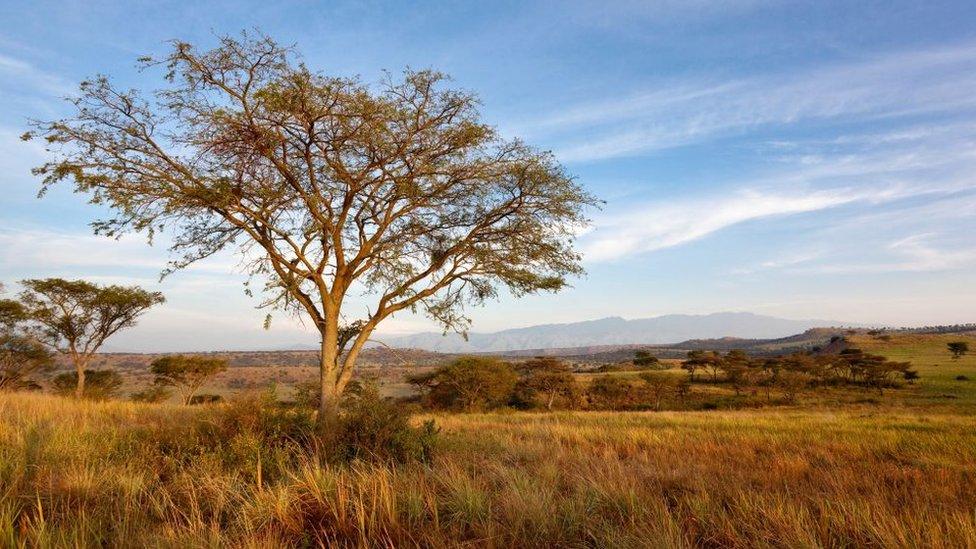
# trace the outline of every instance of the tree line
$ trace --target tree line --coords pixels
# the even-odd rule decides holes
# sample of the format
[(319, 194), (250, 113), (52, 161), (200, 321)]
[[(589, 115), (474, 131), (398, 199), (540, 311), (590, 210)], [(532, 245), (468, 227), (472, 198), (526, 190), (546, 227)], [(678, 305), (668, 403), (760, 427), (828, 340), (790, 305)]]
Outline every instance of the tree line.
[[(736, 404), (724, 397), (696, 389), (696, 384), (726, 385), (732, 389), (735, 397), (764, 394), (768, 402), (781, 401), (792, 404), (806, 391), (835, 386), (849, 386), (882, 391), (919, 379), (909, 362), (897, 362), (856, 349), (847, 349), (833, 356), (803, 353), (761, 358), (751, 357), (741, 350), (733, 350), (724, 354), (708, 351), (691, 351), (680, 366), (688, 375), (676, 375), (647, 352), (639, 351), (630, 365), (613, 365), (596, 369), (590, 374), (574, 372), (569, 364), (553, 357), (540, 357), (514, 364), (492, 357), (462, 357), (438, 368), (408, 377), (408, 381), (416, 387), (420, 404), (430, 408), (459, 411), (481, 411), (505, 407), (548, 410), (564, 409), (619, 410), (705, 409), (723, 404)], [(636, 371), (636, 375), (618, 374), (626, 370)]]

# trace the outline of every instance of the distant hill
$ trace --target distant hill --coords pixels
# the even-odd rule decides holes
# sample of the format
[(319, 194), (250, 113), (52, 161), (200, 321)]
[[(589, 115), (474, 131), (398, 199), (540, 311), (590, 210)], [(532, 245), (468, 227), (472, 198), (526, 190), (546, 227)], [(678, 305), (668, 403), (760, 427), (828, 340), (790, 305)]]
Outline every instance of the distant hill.
[(592, 347), (620, 345), (659, 345), (694, 340), (728, 338), (751, 339), (775, 339), (797, 334), (815, 327), (852, 326), (851, 323), (827, 320), (793, 320), (742, 312), (725, 312), (705, 315), (668, 315), (642, 319), (627, 320), (620, 317), (610, 317), (596, 320), (563, 324), (551, 324), (512, 329), (491, 333), (470, 333), (467, 341), (457, 334), (444, 335), (431, 332), (383, 339), (391, 347), (420, 349), (448, 353), (513, 351), (517, 350)]

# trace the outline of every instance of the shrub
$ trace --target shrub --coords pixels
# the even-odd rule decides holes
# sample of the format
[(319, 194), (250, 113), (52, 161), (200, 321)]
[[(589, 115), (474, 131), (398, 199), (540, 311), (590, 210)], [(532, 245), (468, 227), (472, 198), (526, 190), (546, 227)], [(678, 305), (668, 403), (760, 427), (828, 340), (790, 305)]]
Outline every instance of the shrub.
[(155, 376), (154, 383), (161, 386), (175, 387), (180, 393), (183, 404), (191, 404), (205, 402), (211, 402), (205, 399), (197, 399), (194, 395), (208, 380), (227, 369), (228, 365), (226, 359), (201, 356), (175, 355), (170, 355), (159, 358), (151, 363), (150, 370)]
[(201, 394), (190, 397), (186, 404), (192, 405), (215, 404), (223, 401), (223, 397), (221, 395), (213, 394)]
[(969, 347), (968, 342), (962, 341), (953, 342), (947, 343), (947, 347), (951, 354), (953, 359), (958, 359), (965, 355), (969, 351)]
[(132, 394), (130, 398), (135, 402), (156, 403), (162, 402), (168, 399), (171, 395), (171, 391), (165, 387), (157, 385), (152, 385), (152, 386)]
[(636, 390), (629, 380), (615, 376), (600, 376), (593, 380), (587, 388), (586, 395), (590, 405), (593, 409), (618, 410), (633, 408), (639, 403), (639, 398)]
[(425, 393), (424, 397), (428, 404), (437, 408), (472, 411), (491, 409), (506, 405), (511, 400), (518, 377), (511, 365), (498, 359), (487, 357), (462, 357), (429, 373), (409, 377), (408, 381), (419, 387)]
[(555, 408), (574, 408), (579, 401), (579, 387), (575, 376), (567, 371), (537, 371), (520, 380), (515, 389), (514, 403), (521, 407), (532, 407), (539, 406), (551, 410)]
[(639, 376), (644, 383), (646, 391), (652, 405), (655, 410), (660, 410), (663, 402), (668, 399), (675, 399), (682, 398), (686, 395), (690, 384), (688, 380), (684, 379), (680, 380), (669, 374), (664, 374), (645, 372)]
[(0, 391), (7, 390), (35, 390), (40, 388), (35, 376), (51, 369), (53, 365), (52, 355), (42, 344), (30, 337), (4, 331), (0, 335)]
[[(82, 397), (97, 400), (104, 400), (114, 397), (123, 383), (121, 375), (115, 370), (86, 370), (85, 375), (86, 380)], [(56, 394), (67, 396), (74, 394), (78, 383), (78, 372), (67, 372), (57, 375), (52, 381), (53, 389)]]
[(329, 441), (337, 459), (344, 462), (356, 460), (399, 463), (414, 461), (429, 462), (433, 454), (434, 444), (438, 430), (431, 419), (418, 428), (411, 426), (408, 413), (389, 399), (382, 398), (373, 383), (354, 383), (348, 388), (344, 397), (335, 435)]

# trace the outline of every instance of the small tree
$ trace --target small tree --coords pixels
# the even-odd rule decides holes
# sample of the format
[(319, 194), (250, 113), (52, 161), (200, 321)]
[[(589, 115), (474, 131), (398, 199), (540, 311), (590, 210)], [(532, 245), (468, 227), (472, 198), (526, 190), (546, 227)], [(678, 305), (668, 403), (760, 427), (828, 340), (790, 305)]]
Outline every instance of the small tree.
[(657, 365), (659, 363), (659, 359), (655, 356), (651, 355), (648, 351), (642, 350), (635, 351), (635, 357), (633, 360), (633, 365), (640, 367), (649, 367)]
[(782, 370), (777, 377), (776, 383), (782, 390), (787, 401), (794, 403), (801, 394), (809, 385), (812, 379), (808, 374), (799, 371), (791, 370)]
[(21, 325), (26, 319), (26, 313), (21, 304), (13, 300), (3, 299), (0, 303), (0, 391), (31, 389), (39, 388), (35, 375), (51, 369), (53, 365), (53, 358), (50, 352), (39, 342), (22, 331)]
[(585, 390), (591, 406), (596, 409), (619, 410), (633, 408), (637, 403), (637, 392), (629, 380), (619, 376), (609, 375), (602, 375), (592, 380)]
[(529, 374), (518, 383), (518, 391), (523, 400), (530, 401), (539, 397), (547, 410), (551, 411), (558, 398), (564, 405), (571, 407), (579, 399), (579, 387), (575, 376), (571, 373), (568, 365), (557, 359), (544, 358), (526, 362)]
[(669, 374), (663, 373), (655, 373), (647, 372), (640, 375), (641, 379), (644, 383), (653, 402), (654, 411), (660, 411), (663, 400), (671, 396), (677, 396), (681, 381)]
[(134, 393), (130, 395), (131, 400), (136, 402), (155, 403), (163, 402), (169, 398), (171, 394), (171, 390), (167, 387), (158, 385), (152, 385), (142, 390)]
[(101, 286), (82, 280), (71, 281), (58, 278), (22, 280), (23, 289), (19, 296), (31, 328), (31, 333), (51, 348), (68, 356), (75, 368), (75, 396), (80, 398), (85, 394), (86, 370), (92, 357), (107, 339), (122, 329), (134, 326), (138, 317), (151, 307), (165, 301), (161, 293), (146, 291), (136, 286), (128, 287), (114, 285)]
[(947, 344), (948, 349), (951, 354), (953, 359), (958, 359), (968, 353), (969, 349), (968, 342), (960, 341), (955, 342), (951, 342)]
[(408, 377), (409, 381), (425, 391), (428, 402), (435, 407), (459, 410), (470, 410), (491, 409), (507, 404), (512, 396), (518, 377), (515, 371), (510, 364), (490, 357), (462, 357), (429, 373)]
[(85, 370), (83, 374), (87, 381), (83, 386), (84, 392), (78, 396), (79, 377), (77, 372), (68, 372), (57, 375), (52, 381), (54, 392), (61, 395), (69, 395), (73, 393), (78, 397), (96, 400), (105, 400), (114, 397), (123, 384), (123, 380), (120, 374), (113, 370)]
[(157, 359), (151, 363), (150, 370), (155, 376), (155, 385), (174, 387), (180, 392), (182, 401), (186, 405), (190, 403), (198, 390), (209, 380), (218, 374), (227, 370), (227, 359), (200, 356), (170, 355)]
[(713, 376), (713, 380), (716, 380), (718, 371), (720, 371), (721, 357), (714, 352), (696, 351), (690, 351), (687, 356), (688, 358), (682, 363), (681, 368), (689, 372), (691, 381), (695, 381), (695, 372), (699, 369), (711, 369)]

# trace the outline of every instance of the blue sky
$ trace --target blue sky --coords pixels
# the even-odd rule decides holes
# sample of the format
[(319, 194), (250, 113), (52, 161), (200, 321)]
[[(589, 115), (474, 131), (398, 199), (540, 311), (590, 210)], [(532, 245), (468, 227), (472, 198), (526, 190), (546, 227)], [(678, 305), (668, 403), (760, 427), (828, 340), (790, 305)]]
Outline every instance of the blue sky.
[[(454, 84), (480, 94), (485, 119), (505, 134), (552, 151), (581, 182), (608, 203), (580, 241), (589, 274), (563, 294), (501, 300), (470, 312), (478, 331), (617, 315), (628, 317), (741, 310), (787, 317), (903, 325), (976, 321), (976, 2), (812, 2), (665, 0), (642, 2), (456, 2), (432, 3), (370, 2), (4, 2), (0, 9), (0, 278), (9, 288), (20, 278), (52, 275), (139, 284), (164, 290), (170, 302), (147, 315), (139, 327), (110, 342), (117, 349), (211, 349), (289, 346), (314, 340), (298, 321), (277, 317), (270, 332), (260, 329), (264, 313), (243, 292), (234, 256), (217, 257), (158, 283), (167, 252), (136, 237), (113, 241), (92, 236), (86, 224), (100, 212), (65, 188), (37, 201), (37, 183), (28, 170), (44, 159), (37, 145), (17, 141), (28, 117), (51, 118), (67, 112), (61, 100), (84, 77), (103, 72), (128, 86), (151, 90), (161, 75), (134, 70), (137, 56), (164, 51), (168, 38), (212, 46), (215, 35), (257, 27), (282, 42), (295, 44), (313, 69), (375, 81), (386, 70), (432, 67), (453, 75)], [(382, 328), (387, 334), (420, 331), (432, 326), (421, 318), (397, 317)]]

